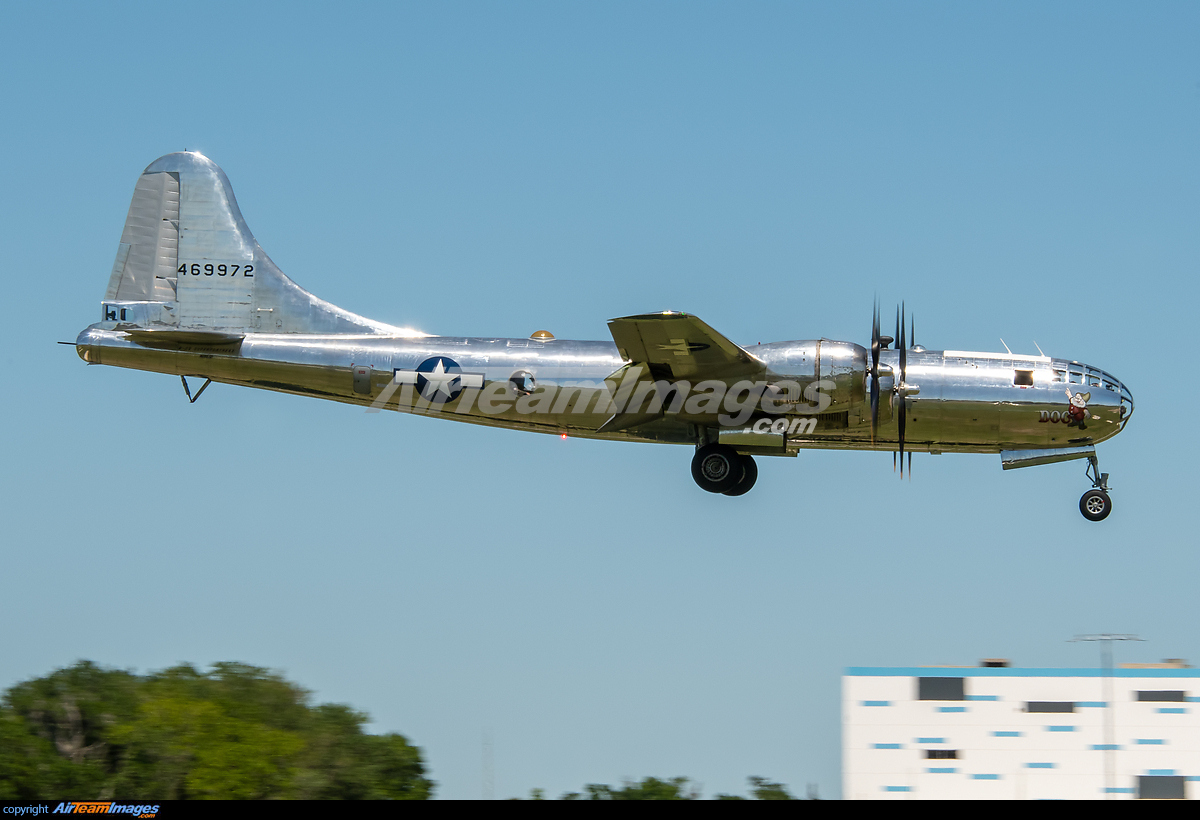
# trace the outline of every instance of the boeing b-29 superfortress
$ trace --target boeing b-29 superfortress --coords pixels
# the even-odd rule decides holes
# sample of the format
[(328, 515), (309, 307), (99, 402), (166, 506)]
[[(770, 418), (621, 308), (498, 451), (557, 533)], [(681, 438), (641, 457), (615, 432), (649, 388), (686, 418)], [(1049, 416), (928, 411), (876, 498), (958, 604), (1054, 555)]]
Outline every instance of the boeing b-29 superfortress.
[[(1112, 511), (1106, 473), (1100, 473), (1094, 445), (1121, 432), (1133, 410), (1132, 394), (1118, 379), (1095, 367), (1054, 357), (923, 349), (898, 313), (895, 337), (882, 335), (876, 306), (870, 346), (825, 339), (738, 346), (693, 315), (669, 311), (610, 320), (611, 341), (569, 341), (539, 330), (527, 338), (442, 337), (376, 322), (343, 310), (308, 293), (282, 273), (262, 250), (244, 221), (224, 171), (198, 152), (172, 153), (152, 163), (138, 179), (98, 321), (78, 334), (76, 349), (84, 361), (177, 375), (192, 402), (212, 382), (240, 385), (486, 425), (568, 436), (693, 445), (692, 474), (701, 489), (731, 497), (745, 494), (758, 478), (754, 456), (792, 456), (807, 448), (893, 451), (903, 473), (905, 453), (925, 452), (999, 453), (1005, 469), (1086, 458), (1092, 487), (1080, 500), (1081, 513), (1095, 522)], [(194, 398), (187, 380), (205, 379)]]

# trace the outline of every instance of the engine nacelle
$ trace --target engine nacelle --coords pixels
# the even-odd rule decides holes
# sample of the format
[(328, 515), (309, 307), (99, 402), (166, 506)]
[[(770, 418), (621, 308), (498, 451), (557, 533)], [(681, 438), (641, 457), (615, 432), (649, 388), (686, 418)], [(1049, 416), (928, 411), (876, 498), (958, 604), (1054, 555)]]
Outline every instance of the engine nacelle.
[(793, 378), (809, 391), (809, 386), (819, 381), (820, 394), (828, 398), (828, 404), (818, 412), (827, 413), (848, 411), (867, 400), (866, 390), (868, 363), (868, 351), (860, 345), (848, 342), (821, 339), (821, 340), (795, 342), (787, 352), (784, 365), (776, 365), (774, 369), (787, 377)]

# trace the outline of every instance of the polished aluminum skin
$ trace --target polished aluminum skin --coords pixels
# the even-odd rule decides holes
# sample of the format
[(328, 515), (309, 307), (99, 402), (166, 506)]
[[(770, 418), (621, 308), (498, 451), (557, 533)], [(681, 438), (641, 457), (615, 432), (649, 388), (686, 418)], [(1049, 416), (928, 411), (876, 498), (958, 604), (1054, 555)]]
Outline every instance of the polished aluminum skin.
[[(1004, 453), (1005, 468), (1094, 456), (1093, 446), (1119, 433), (1134, 409), (1130, 391), (1109, 373), (1082, 363), (1041, 356), (908, 348), (904, 385), (897, 385), (899, 350), (880, 351), (880, 418), (872, 436), (868, 350), (854, 343), (820, 339), (738, 346), (696, 318), (679, 312), (626, 317), (610, 322), (613, 341), (570, 341), (541, 332), (529, 338), (441, 337), (371, 321), (316, 298), (287, 278), (261, 249), (243, 219), (224, 172), (198, 153), (175, 153), (151, 163), (137, 184), (102, 307), (102, 320), (79, 333), (76, 350), (85, 361), (317, 397), (378, 409), (422, 413), (452, 420), (578, 437), (700, 445), (719, 441), (747, 454), (793, 456), (804, 448), (896, 450), (898, 443), (897, 402), (906, 402), (905, 450), (929, 452)], [(746, 382), (814, 400), (794, 409), (755, 409), (732, 414), (729, 403), (715, 408), (668, 394), (673, 385), (681, 395), (713, 381), (731, 390)], [(624, 387), (661, 400), (661, 409), (628, 408), (612, 402)]]

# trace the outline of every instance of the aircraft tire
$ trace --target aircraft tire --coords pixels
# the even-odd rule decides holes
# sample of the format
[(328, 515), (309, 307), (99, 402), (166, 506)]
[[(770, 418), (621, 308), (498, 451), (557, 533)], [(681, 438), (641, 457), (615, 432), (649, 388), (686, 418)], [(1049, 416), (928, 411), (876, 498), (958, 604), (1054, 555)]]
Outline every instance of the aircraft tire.
[(758, 476), (758, 468), (752, 456), (744, 454), (738, 454), (743, 467), (743, 476), (741, 481), (732, 488), (722, 493), (727, 496), (740, 496), (750, 491), (755, 484)]
[(1085, 493), (1080, 499), (1079, 508), (1084, 517), (1090, 521), (1096, 522), (1104, 520), (1112, 511), (1112, 502), (1110, 496), (1104, 490), (1094, 489)]
[(730, 447), (718, 444), (708, 444), (698, 449), (692, 461), (691, 469), (694, 480), (704, 490), (714, 493), (723, 493), (735, 487), (742, 480), (745, 468), (738, 453)]

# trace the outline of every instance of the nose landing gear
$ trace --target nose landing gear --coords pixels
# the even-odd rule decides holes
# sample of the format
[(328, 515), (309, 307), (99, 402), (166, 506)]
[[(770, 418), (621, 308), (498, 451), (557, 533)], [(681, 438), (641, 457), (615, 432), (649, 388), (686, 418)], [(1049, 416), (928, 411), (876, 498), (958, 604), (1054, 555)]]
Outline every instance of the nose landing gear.
[(1089, 490), (1081, 497), (1079, 505), (1082, 515), (1090, 521), (1096, 522), (1104, 520), (1112, 511), (1112, 501), (1109, 495), (1107, 483), (1109, 474), (1099, 472), (1098, 459), (1094, 453), (1087, 458), (1089, 463), (1086, 472), (1087, 477), (1092, 481), (1093, 489)]

